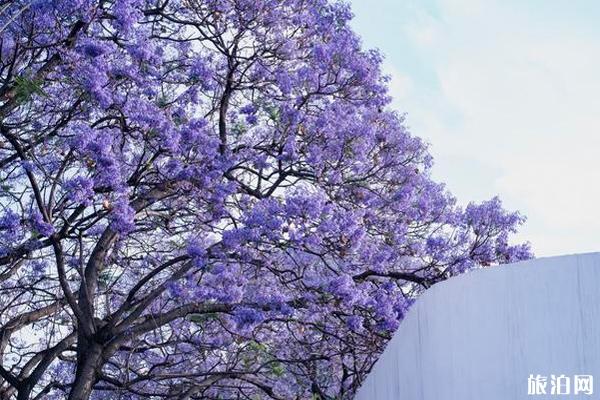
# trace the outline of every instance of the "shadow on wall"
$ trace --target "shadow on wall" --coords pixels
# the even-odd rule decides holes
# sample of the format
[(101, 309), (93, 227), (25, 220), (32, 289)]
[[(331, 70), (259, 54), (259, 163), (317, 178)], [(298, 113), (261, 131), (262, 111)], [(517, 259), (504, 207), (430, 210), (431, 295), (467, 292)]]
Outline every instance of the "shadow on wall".
[[(578, 398), (596, 398), (589, 395), (594, 390), (589, 375), (600, 380), (600, 253), (542, 258), (494, 268), (474, 271), (438, 284), (426, 292), (412, 308), (356, 396), (355, 400), (483, 400)], [(600, 385), (595, 395), (600, 397)]]

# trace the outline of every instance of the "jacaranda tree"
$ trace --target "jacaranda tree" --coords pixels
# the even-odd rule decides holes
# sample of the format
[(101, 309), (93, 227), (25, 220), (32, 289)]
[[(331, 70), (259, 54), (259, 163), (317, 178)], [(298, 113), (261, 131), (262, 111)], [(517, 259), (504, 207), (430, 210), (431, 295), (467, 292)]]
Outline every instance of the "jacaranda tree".
[(0, 0), (0, 399), (347, 399), (356, 390), (415, 297), (430, 285), (471, 268), (531, 258), (528, 244), (509, 245), (509, 237), (523, 221), (519, 214), (504, 211), (498, 199), (461, 208), (443, 186), (430, 179), (431, 158), (424, 143), (408, 133), (401, 114), (390, 109), (390, 95), (379, 52), (364, 49), (349, 26), (349, 5), (323, 0)]

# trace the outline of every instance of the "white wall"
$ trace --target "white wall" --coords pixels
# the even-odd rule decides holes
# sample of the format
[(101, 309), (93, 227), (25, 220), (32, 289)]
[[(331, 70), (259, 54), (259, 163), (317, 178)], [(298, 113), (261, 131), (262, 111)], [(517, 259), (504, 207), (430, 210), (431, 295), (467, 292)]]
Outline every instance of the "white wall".
[[(447, 400), (569, 399), (600, 398), (600, 253), (545, 258), (483, 270), (474, 271), (435, 285), (418, 300), (410, 311), (356, 396), (356, 400)], [(593, 396), (527, 395), (529, 374), (552, 375), (592, 374), (596, 380)]]

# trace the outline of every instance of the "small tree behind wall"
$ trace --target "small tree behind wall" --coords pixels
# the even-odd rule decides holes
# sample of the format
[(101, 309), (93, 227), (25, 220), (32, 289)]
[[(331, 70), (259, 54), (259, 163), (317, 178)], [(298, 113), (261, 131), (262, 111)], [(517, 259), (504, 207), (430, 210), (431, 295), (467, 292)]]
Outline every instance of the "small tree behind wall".
[(509, 245), (509, 236), (524, 220), (519, 214), (504, 211), (498, 198), (461, 209), (443, 186), (430, 180), (431, 158), (424, 143), (408, 133), (401, 114), (389, 108), (388, 79), (381, 74), (381, 54), (363, 48), (348, 24), (352, 14), (346, 4), (321, 0), (0, 0), (0, 397), (4, 399), (350, 399), (417, 294), (434, 283), (471, 268), (531, 258), (528, 244)]

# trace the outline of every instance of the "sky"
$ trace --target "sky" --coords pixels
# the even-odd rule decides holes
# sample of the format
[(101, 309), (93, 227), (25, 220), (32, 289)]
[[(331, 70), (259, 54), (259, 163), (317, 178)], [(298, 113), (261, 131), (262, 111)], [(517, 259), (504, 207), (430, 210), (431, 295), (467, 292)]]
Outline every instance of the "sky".
[(435, 163), (432, 174), (436, 180), (444, 182), (461, 204), (485, 200), (498, 194), (507, 209), (518, 210), (528, 218), (515, 240), (530, 240), (536, 256), (545, 256), (600, 251), (600, 95), (600, 2), (571, 0), (352, 0), (354, 16), (353, 26), (367, 48), (377, 48), (386, 56), (384, 69), (392, 78), (393, 107), (407, 114), (407, 124), (413, 134), (428, 141)]

